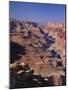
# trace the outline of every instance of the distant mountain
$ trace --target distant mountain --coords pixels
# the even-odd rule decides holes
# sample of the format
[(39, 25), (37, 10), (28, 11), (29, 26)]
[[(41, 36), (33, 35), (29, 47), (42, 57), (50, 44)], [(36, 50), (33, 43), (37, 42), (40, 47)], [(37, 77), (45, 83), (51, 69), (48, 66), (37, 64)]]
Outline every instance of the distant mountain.
[[(56, 23), (48, 23), (43, 25), (43, 24), (41, 25), (37, 23), (29, 21), (22, 21), (11, 19), (10, 20), (10, 41), (14, 43), (16, 43), (15, 46), (17, 44), (20, 45), (20, 46), (25, 48), (25, 54), (17, 53), (19, 57), (20, 55), (20, 58), (16, 60), (15, 58), (12, 58), (14, 62), (17, 61), (19, 61), (21, 63), (25, 62), (23, 63), (29, 64), (30, 67), (34, 69), (36, 75), (37, 74), (43, 74), (41, 75), (46, 76), (51, 74), (55, 72), (55, 71), (59, 71), (59, 66), (62, 73), (63, 71), (63, 69), (65, 65), (65, 28), (64, 24)], [(17, 49), (14, 45), (14, 52), (16, 50), (17, 52), (18, 47)], [(58, 64), (58, 62), (60, 63), (62, 64)], [(12, 50), (12, 47), (11, 48)]]

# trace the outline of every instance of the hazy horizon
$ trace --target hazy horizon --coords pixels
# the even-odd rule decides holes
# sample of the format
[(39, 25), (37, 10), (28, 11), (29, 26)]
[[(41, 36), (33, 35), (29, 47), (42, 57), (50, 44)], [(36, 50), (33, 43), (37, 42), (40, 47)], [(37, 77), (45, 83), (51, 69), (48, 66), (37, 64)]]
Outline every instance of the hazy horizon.
[(23, 20), (28, 21), (32, 21), (41, 23), (45, 23), (49, 22), (56, 23), (56, 22), (61, 23), (65, 23), (65, 8), (66, 6), (62, 4), (52, 4), (42, 3), (38, 3), (24, 2), (20, 2), (10, 1), (9, 6), (9, 15), (10, 13), (9, 17), (12, 18), (16, 19), (17, 20), (21, 20), (22, 21)]

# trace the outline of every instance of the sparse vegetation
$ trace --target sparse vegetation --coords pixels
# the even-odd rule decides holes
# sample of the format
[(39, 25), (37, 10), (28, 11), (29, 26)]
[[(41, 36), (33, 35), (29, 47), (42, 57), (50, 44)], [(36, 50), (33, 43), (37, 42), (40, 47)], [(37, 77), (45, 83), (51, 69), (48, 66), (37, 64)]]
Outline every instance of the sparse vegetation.
[(28, 21), (18, 21), (13, 19), (11, 20), (10, 21), (10, 39), (10, 71), (10, 88), (20, 88), (37, 87), (50, 86), (65, 85), (66, 83), (66, 71), (64, 66), (66, 65), (65, 54), (65, 29), (64, 25), (59, 23), (60, 24), (49, 23), (46, 25), (40, 25), (37, 23), (32, 22)]

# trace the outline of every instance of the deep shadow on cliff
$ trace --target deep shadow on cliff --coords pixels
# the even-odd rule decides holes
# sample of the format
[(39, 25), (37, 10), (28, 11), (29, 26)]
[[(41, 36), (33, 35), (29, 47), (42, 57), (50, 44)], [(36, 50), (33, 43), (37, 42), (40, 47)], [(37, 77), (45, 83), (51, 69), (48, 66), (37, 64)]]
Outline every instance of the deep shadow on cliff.
[(26, 50), (25, 47), (18, 44), (12, 41), (10, 41), (10, 63), (12, 63), (16, 60), (19, 60), (21, 57), (21, 55), (25, 55), (26, 54)]

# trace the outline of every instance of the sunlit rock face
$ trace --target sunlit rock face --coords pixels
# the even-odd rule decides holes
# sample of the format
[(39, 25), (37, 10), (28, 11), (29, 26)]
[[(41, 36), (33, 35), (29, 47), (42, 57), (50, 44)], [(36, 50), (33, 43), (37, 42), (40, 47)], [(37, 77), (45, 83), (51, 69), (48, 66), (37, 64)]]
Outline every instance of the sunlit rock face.
[(66, 37), (65, 36), (66, 31), (65, 30), (65, 25), (62, 23), (48, 23), (43, 25), (30, 21), (20, 21), (12, 19), (10, 21), (10, 40), (11, 42), (10, 47), (11, 45), (10, 50), (10, 54), (11, 58), (10, 63), (13, 62), (11, 63), (19, 62), (21, 65), (21, 63), (28, 64), (30, 68), (34, 70), (34, 75), (41, 75), (43, 77), (50, 77), (54, 76), (52, 80), (55, 86), (56, 85), (62, 85), (62, 80), (60, 79), (56, 80), (56, 76), (58, 78), (60, 78), (60, 76), (65, 76), (66, 59), (65, 48), (65, 41)]

